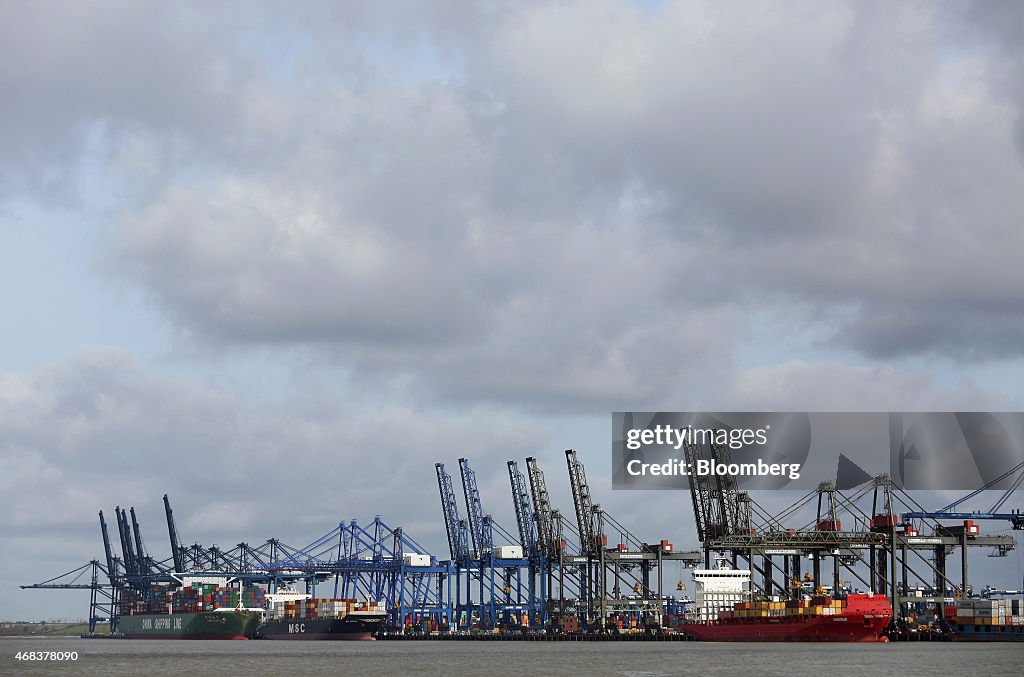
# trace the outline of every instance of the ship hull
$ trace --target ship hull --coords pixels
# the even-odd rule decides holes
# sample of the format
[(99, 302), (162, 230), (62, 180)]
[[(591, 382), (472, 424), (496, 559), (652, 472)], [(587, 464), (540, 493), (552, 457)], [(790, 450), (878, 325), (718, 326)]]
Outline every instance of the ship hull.
[[(686, 623), (678, 628), (702, 641), (727, 641), (750, 642), (774, 641), (825, 642), (886, 642), (889, 638), (884, 634), (891, 622), (893, 614), (891, 605), (885, 597), (871, 594), (851, 594), (844, 600), (833, 601), (829, 596), (816, 597), (809, 601), (805, 600), (786, 602), (784, 608), (780, 602), (755, 602), (752, 609), (745, 603), (735, 605), (733, 612), (720, 612), (718, 620), (705, 623)], [(754, 612), (759, 615), (734, 617), (733, 613), (741, 614)]]
[[(958, 641), (1003, 642), (1024, 642), (1024, 626), (988, 626), (954, 625), (954, 637)], [(968, 629), (976, 626), (978, 629)]]
[(376, 632), (381, 629), (386, 620), (386, 615), (378, 615), (348, 616), (337, 618), (294, 619), (267, 621), (257, 628), (255, 638), (260, 639), (289, 640), (373, 640)]
[(192, 614), (149, 614), (121, 616), (118, 621), (117, 631), (129, 639), (191, 639), (214, 640), (244, 640), (252, 638), (261, 618), (261, 614), (250, 612), (205, 612)]
[(726, 641), (749, 642), (775, 641), (828, 642), (879, 642), (891, 618), (886, 616), (836, 615), (830, 616), (763, 618), (744, 620), (684, 624), (678, 628), (702, 641)]

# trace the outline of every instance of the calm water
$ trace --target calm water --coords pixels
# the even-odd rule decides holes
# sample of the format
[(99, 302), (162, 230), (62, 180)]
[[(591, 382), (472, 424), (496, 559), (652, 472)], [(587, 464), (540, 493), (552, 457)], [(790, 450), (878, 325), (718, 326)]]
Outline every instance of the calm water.
[[(901, 674), (958, 675), (1024, 675), (1024, 643), (984, 644), (952, 643), (848, 645), (766, 644), (502, 642), (248, 642), (56, 639), (50, 640), (0, 639), (0, 675), (179, 675), (206, 674), (269, 675), (345, 674), (362, 675), (480, 675), (484, 674), (603, 675), (645, 676), (686, 674), (717, 675), (773, 674), (860, 677)], [(78, 661), (32, 663), (14, 660), (18, 651), (78, 651)]]

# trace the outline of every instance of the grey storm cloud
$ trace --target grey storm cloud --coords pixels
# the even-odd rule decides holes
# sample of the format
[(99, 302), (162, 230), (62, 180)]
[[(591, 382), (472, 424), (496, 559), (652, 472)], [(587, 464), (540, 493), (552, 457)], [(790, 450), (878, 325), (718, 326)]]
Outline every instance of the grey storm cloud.
[[(627, 2), (495, 4), (457, 15), (453, 5), (412, 3), (399, 9), (304, 5), (286, 15), (270, 4), (236, 26), (229, 10), (206, 13), (188, 5), (79, 8), (81, 29), (48, 51), (33, 45), (68, 31), (56, 5), (28, 5), (8, 16), (5, 63), (19, 63), (3, 81), (18, 105), (4, 136), (7, 175), (45, 177), (54, 166), (98, 165), (121, 199), (111, 215), (102, 266), (140, 286), (181, 328), (220, 343), (323, 346), (361, 372), (410, 375), (427, 391), (452, 397), (582, 404), (632, 402), (641, 388), (652, 401), (683, 396), (678, 384), (705, 364), (727, 365), (751, 313), (769, 307), (805, 307), (833, 345), (874, 357), (933, 355), (972, 359), (1016, 356), (1022, 279), (1018, 273), (1024, 171), (1015, 141), (1021, 102), (1007, 82), (1022, 57), (987, 4), (781, 3), (764, 6), (670, 1), (647, 13)], [(1019, 10), (1002, 5), (991, 9), (998, 17)]]
[(813, 362), (795, 360), (776, 365), (748, 369), (738, 376), (727, 400), (734, 411), (755, 411), (769, 402), (776, 411), (895, 411), (898, 405), (914, 411), (1012, 410), (1015, 405), (1012, 399), (977, 384), (966, 382), (955, 388), (943, 388), (926, 375), (889, 366), (853, 365), (827, 361)]
[[(304, 491), (313, 489), (330, 498), (303, 509), (310, 519), (324, 519), (326, 514), (313, 514), (319, 505), (330, 512), (347, 503), (381, 505), (370, 499), (380, 494), (407, 493), (433, 476), (432, 458), (477, 448), (484, 461), (531, 454), (548, 442), (542, 429), (525, 420), (481, 411), (456, 415), (425, 414), (400, 406), (352, 407), (306, 413), (255, 405), (226, 390), (154, 375), (124, 351), (81, 351), (34, 376), (4, 375), (1, 421), (6, 488), (23, 488), (24, 481), (40, 481), (37, 494), (75, 498), (74, 486), (91, 487), (90, 492), (77, 497), (82, 503), (35, 505), (13, 502), (6, 506), (4, 530), (32, 529), (42, 524), (67, 525), (68, 517), (104, 504), (108, 500), (151, 502), (160, 497), (160, 487), (181, 487), (184, 501), (221, 494), (252, 503), (241, 526), (267, 522), (255, 505), (268, 491), (299, 504)], [(106, 492), (107, 486), (117, 486), (119, 497)], [(291, 516), (276, 525), (290, 524)], [(331, 487), (345, 489), (328, 494)]]

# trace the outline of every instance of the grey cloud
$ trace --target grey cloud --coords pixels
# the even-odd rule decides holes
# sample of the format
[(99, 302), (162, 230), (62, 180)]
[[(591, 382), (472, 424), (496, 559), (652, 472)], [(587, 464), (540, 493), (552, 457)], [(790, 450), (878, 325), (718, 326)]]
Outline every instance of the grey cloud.
[(726, 399), (734, 411), (896, 411), (899, 406), (908, 411), (946, 411), (1011, 410), (1017, 405), (1012, 397), (999, 391), (966, 381), (951, 387), (941, 385), (928, 375), (887, 366), (852, 365), (831, 361), (814, 362), (795, 360), (768, 367), (758, 367), (745, 370), (736, 380)]
[[(168, 115), (153, 113), (152, 88), (129, 79), (99, 106), (82, 93), (54, 99), (77, 54), (72, 44), (51, 71), (35, 71), (43, 90), (24, 96), (26, 111), (64, 102), (56, 129), (74, 129), (73, 121), (110, 120), (127, 132), (104, 136), (111, 184), (132, 187), (140, 162), (157, 178), (115, 212), (102, 266), (144, 288), (181, 328), (223, 343), (320, 346), (371, 378), (411, 376), (414, 386), (463, 401), (474, 397), (579, 407), (606, 406), (648, 393), (650, 401), (678, 400), (701, 365), (729, 363), (734, 344), (748, 329), (745, 316), (768, 304), (812, 307), (837, 344), (871, 358), (928, 354), (969, 359), (1014, 356), (1020, 277), (1016, 276), (1022, 169), (1011, 144), (1020, 105), (1002, 95), (1008, 66), (983, 47), (999, 42), (982, 3), (969, 11), (959, 5), (856, 3), (751, 7), (698, 2), (668, 3), (652, 14), (612, 1), (599, 3), (541, 3), (474, 10), (447, 24), (456, 7), (412, 3), (399, 12), (345, 5), (329, 11), (309, 5), (275, 23), (276, 9), (260, 8), (238, 38), (225, 31), (225, 16), (164, 8), (171, 16), (141, 50), (144, 61), (175, 66), (160, 97), (179, 99)], [(82, 52), (107, 35), (115, 38), (99, 58), (113, 60), (126, 30), (122, 13), (91, 18)], [(947, 313), (951, 293), (965, 316)]]
[[(608, 21), (595, 11), (576, 28), (587, 37), (562, 42), (553, 38), (564, 9), (540, 10), (510, 27), (488, 75), (510, 84), (511, 98), (545, 123), (552, 140), (581, 136), (639, 168), (643, 187), (662, 200), (652, 215), (680, 238), (680, 247), (696, 247), (727, 272), (691, 294), (715, 290), (722, 300), (764, 300), (779, 292), (790, 302), (851, 309), (852, 321), (838, 325), (833, 341), (873, 357), (933, 354), (965, 359), (1014, 355), (1015, 313), (1021, 292), (1016, 260), (1022, 247), (1014, 224), (1022, 214), (1020, 163), (1009, 144), (1015, 112), (997, 96), (1004, 65), (976, 45), (977, 34), (965, 28), (956, 8), (906, 5), (893, 14), (879, 4), (808, 6), (787, 14), (807, 21), (781, 21), (771, 9), (750, 24), (732, 24), (734, 8), (688, 6), (655, 27), (622, 8), (629, 20)], [(896, 315), (904, 329), (891, 333), (888, 319)], [(560, 89), (557, 83), (572, 81), (580, 86)], [(658, 32), (676, 31), (671, 42)]]
[(966, 360), (990, 360), (1017, 354), (1019, 350), (1018, 338), (1024, 331), (1024, 322), (1021, 318), (1019, 304), (989, 314), (969, 305), (951, 302), (926, 309), (895, 307), (882, 303), (876, 304), (856, 321), (843, 329), (847, 334), (847, 340), (865, 350), (881, 357), (900, 357), (926, 350), (934, 354), (943, 354)]
[(241, 87), (239, 61), (246, 61), (230, 42), (222, 39), (210, 17), (169, 3), (149, 4), (138, 3), (74, 4), (44, 2), (5, 4), (0, 19), (2, 34), (0, 41), (0, 94), (5, 102), (5, 122), (0, 128), (0, 189), (8, 193), (29, 188), (57, 188), (73, 197), (75, 174), (83, 168), (83, 155), (92, 154), (94, 161), (104, 162), (103, 138), (145, 129), (166, 151), (175, 147), (176, 136), (198, 145), (227, 132)]
[(974, 5), (968, 16), (976, 23), (981, 34), (979, 42), (986, 45), (985, 38), (993, 35), (997, 37), (1002, 66), (999, 70), (997, 82), (1001, 85), (1000, 92), (1008, 98), (1016, 110), (1016, 141), (1019, 154), (1024, 158), (1024, 83), (1024, 12), (1024, 8), (1011, 0), (998, 0)]

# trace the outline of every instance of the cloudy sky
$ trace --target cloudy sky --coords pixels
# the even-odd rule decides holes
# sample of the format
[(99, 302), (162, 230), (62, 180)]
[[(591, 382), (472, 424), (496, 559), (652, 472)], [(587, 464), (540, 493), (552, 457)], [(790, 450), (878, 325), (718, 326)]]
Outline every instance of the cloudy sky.
[[(1014, 2), (527, 2), (259, 3), (21, 2), (0, 2), (0, 301), (5, 312), (0, 372), (0, 618), (83, 616), (81, 595), (15, 589), (102, 556), (96, 511), (136, 505), (149, 551), (168, 555), (160, 496), (170, 493), (183, 538), (226, 547), (273, 537), (302, 546), (343, 520), (381, 515), (442, 555), (445, 545), (432, 464), (468, 456), (479, 473), (484, 507), (508, 527), (513, 524), (504, 460), (538, 455), (558, 506), (571, 509), (561, 449), (578, 448), (597, 500), (642, 537), (695, 547), (688, 494), (610, 492), (610, 412), (617, 410), (1016, 410), (1024, 406), (1024, 228), (1024, 15)], [(990, 574), (997, 585), (1021, 581), (1016, 554)]]

